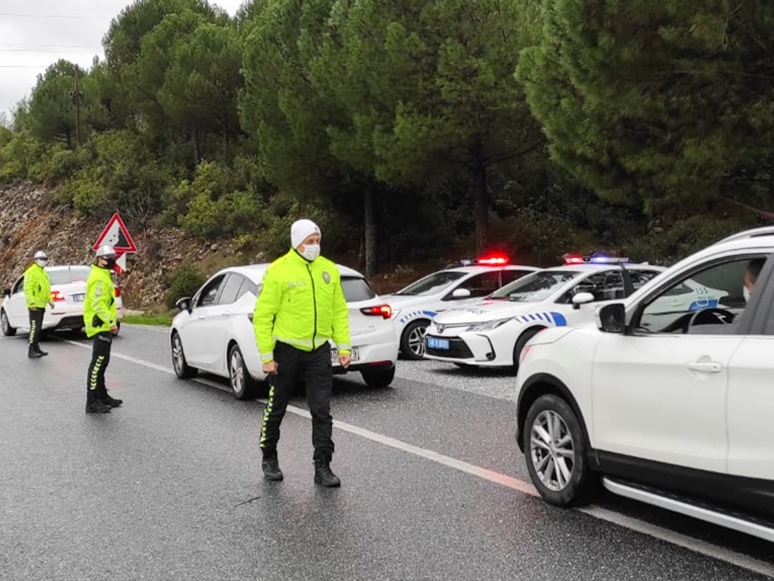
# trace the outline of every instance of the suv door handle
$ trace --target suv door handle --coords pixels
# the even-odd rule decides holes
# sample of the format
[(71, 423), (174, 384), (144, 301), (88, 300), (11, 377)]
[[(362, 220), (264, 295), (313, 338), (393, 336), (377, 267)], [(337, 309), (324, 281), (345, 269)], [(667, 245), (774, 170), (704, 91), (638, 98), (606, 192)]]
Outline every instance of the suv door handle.
[(705, 373), (717, 373), (721, 372), (722, 368), (721, 364), (716, 362), (708, 361), (698, 361), (688, 364), (688, 368), (692, 371), (700, 372)]

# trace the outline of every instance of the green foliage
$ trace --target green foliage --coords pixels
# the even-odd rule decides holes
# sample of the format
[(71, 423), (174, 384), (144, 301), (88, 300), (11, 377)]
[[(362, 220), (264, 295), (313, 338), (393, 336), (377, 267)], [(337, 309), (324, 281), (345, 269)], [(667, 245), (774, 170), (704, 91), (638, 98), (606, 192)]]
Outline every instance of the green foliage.
[[(667, 0), (660, 2), (543, 0), (540, 44), (523, 51), (517, 77), (524, 83), (532, 111), (543, 124), (554, 160), (609, 199), (644, 205), (651, 214), (659, 214), (678, 207), (688, 216), (720, 195), (738, 195), (741, 199), (760, 173), (754, 170), (771, 161), (771, 136), (774, 129), (774, 87), (771, 82), (771, 52), (774, 47), (774, 5), (760, 0), (733, 4), (720, 0)], [(740, 173), (749, 176), (745, 184), (737, 179)]]
[(169, 309), (173, 309), (177, 300), (184, 297), (192, 297), (204, 283), (206, 280), (205, 276), (200, 273), (186, 264), (182, 264), (169, 275), (168, 279), (169, 289), (166, 297), (165, 304)]

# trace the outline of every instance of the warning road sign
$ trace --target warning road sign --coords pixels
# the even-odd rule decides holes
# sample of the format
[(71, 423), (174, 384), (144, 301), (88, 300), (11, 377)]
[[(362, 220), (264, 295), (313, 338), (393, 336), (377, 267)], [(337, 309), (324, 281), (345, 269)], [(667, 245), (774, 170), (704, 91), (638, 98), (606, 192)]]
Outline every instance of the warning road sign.
[(115, 213), (110, 220), (108, 224), (93, 246), (95, 252), (101, 245), (111, 245), (116, 251), (117, 255), (121, 255), (125, 253), (133, 253), (138, 250), (119, 214)]

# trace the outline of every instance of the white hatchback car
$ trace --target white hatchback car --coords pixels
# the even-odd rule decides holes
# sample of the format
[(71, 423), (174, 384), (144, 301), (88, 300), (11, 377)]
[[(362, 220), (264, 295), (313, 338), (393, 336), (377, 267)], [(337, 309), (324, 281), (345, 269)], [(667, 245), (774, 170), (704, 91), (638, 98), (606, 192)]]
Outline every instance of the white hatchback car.
[[(46, 306), (42, 330), (79, 330), (84, 327), (83, 316), (86, 283), (91, 267), (87, 265), (62, 265), (44, 267), (51, 281), (51, 297), (54, 307)], [(29, 315), (23, 289), (23, 275), (18, 278), (10, 289), (5, 289), (3, 293), (5, 298), (0, 308), (0, 327), (4, 335), (9, 336), (15, 335), (18, 330), (29, 332)], [(119, 320), (123, 317), (123, 307), (120, 288), (116, 285), (116, 301)]]
[(605, 302), (626, 297), (665, 269), (657, 266), (628, 264), (624, 266), (617, 266), (609, 259), (599, 263), (592, 262), (593, 258), (588, 257), (588, 263), (582, 264), (569, 260), (567, 266), (537, 271), (511, 283), (496, 291), (484, 300), (470, 305), (453, 308), (435, 316), (427, 332), (425, 358), (453, 363), (462, 366), (499, 367), (518, 367), (518, 356), (522, 349), (535, 334), (549, 327), (561, 327), (592, 319), (596, 308)]
[[(228, 378), (234, 396), (238, 399), (245, 399), (256, 395), (261, 384), (265, 387), (265, 377), (255, 337), (252, 320), (258, 289), (268, 264), (253, 265), (227, 268), (218, 272), (207, 281), (192, 298), (182, 298), (176, 302), (181, 312), (174, 317), (170, 333), (173, 366), (177, 376), (182, 379), (194, 376), (198, 370)], [(398, 349), (391, 309), (373, 290), (363, 275), (352, 269), (339, 265), (343, 291), (350, 310), (349, 319), (352, 344), (352, 363), (347, 371), (340, 367), (335, 349), (331, 350), (334, 373), (359, 371), (367, 386), (375, 388), (387, 387), (394, 379)]]
[(464, 265), (435, 272), (422, 278), (394, 294), (382, 297), (392, 306), (401, 353), (408, 359), (417, 360), (423, 358), (425, 347), (424, 337), (433, 317), (446, 310), (463, 305), (473, 304), (500, 288), (538, 269), (534, 267), (508, 264), (508, 259), (503, 256), (489, 256), (473, 261), (463, 261)]
[[(608, 491), (774, 541), (774, 394), (772, 390), (774, 335), (774, 227), (769, 227), (738, 234), (686, 258), (644, 286), (625, 301), (601, 306), (594, 322), (575, 328), (551, 328), (535, 336), (523, 351), (518, 377), (517, 442), (523, 451), (531, 478), (543, 498), (554, 505), (569, 506), (590, 500), (602, 484)], [(693, 293), (695, 300), (674, 300)], [(750, 282), (755, 287), (747, 300)], [(711, 289), (691, 293), (690, 288)]]

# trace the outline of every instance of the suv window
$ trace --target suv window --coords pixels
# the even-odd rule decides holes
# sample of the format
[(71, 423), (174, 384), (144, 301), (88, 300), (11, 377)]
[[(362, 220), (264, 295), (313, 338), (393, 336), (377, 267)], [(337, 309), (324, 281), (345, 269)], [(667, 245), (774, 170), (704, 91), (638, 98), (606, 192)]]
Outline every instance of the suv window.
[(24, 277), (22, 276), (17, 280), (12, 289), (12, 294), (15, 294), (23, 291), (23, 283)]
[(375, 297), (376, 293), (365, 279), (357, 277), (342, 277), (341, 282), (344, 296), (347, 302), (355, 302), (369, 300)]
[(238, 301), (244, 294), (251, 293), (257, 298), (258, 292), (258, 285), (254, 283), (250, 280), (245, 277), (242, 283), (237, 294), (236, 300)]
[[(745, 274), (751, 262), (757, 261), (759, 267), (766, 258), (763, 254), (759, 257), (747, 256), (713, 264), (686, 277), (670, 285), (647, 302), (638, 318), (637, 325), (640, 329), (656, 333), (705, 333), (728, 334), (733, 332), (734, 326), (730, 324), (744, 312), (747, 304), (745, 297)], [(710, 311), (703, 315), (699, 315), (703, 311)]]
[(494, 292), (500, 288), (500, 271), (492, 271), (476, 275), (464, 281), (456, 288), (469, 290), (471, 294), (470, 298), (484, 297)]
[(584, 292), (591, 293), (594, 297), (594, 302), (615, 300), (625, 298), (626, 294), (624, 286), (623, 272), (619, 269), (595, 273), (586, 277), (573, 286), (570, 290), (565, 293), (560, 302), (563, 303), (571, 303), (574, 295)]
[(91, 268), (84, 266), (73, 266), (66, 268), (59, 268), (52, 270), (47, 270), (51, 285), (69, 284), (75, 282), (83, 282), (87, 281)]
[(208, 306), (214, 304), (225, 275), (220, 275), (209, 282), (199, 291), (198, 298), (195, 305), (198, 307)]
[(240, 274), (230, 273), (222, 286), (222, 290), (218, 299), (218, 304), (224, 305), (231, 304), (236, 301), (241, 285), (242, 287), (243, 278)]

